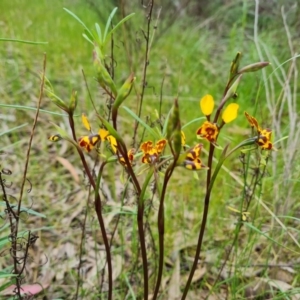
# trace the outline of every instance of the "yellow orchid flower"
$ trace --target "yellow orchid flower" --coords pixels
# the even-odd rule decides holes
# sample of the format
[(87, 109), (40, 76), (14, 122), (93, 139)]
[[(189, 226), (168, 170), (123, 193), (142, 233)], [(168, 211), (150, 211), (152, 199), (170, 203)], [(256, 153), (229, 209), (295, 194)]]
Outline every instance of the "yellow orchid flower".
[(92, 134), (88, 136), (83, 136), (78, 139), (78, 143), (80, 147), (84, 148), (87, 152), (90, 152), (96, 145), (99, 141), (100, 140), (100, 136), (97, 134)]
[(202, 164), (202, 162), (200, 158), (201, 152), (203, 145), (199, 143), (193, 147), (192, 147), (186, 152), (186, 156), (182, 164), (186, 169), (193, 170), (207, 169), (207, 167), (206, 166)]
[(217, 125), (208, 121), (205, 121), (202, 125), (197, 131), (196, 133), (198, 138), (203, 138), (207, 140), (213, 144), (215, 144), (217, 137), (219, 133), (219, 130)]
[(158, 141), (157, 141), (154, 147), (152, 141), (147, 141), (141, 144), (143, 145), (139, 146), (143, 153), (142, 159), (142, 163), (151, 164), (155, 163), (158, 159), (159, 155), (161, 154), (165, 147), (167, 143), (167, 141), (166, 139), (162, 139)]
[(214, 100), (212, 96), (210, 95), (205, 95), (200, 101), (200, 108), (203, 114), (206, 116), (207, 120), (198, 128), (196, 133), (198, 138), (203, 139), (201, 138), (208, 140), (210, 143), (215, 144), (219, 133), (220, 128), (224, 125), (224, 123), (226, 124), (236, 119), (239, 106), (238, 104), (234, 103), (229, 104), (225, 109), (222, 115), (223, 124), (219, 127), (216, 123), (212, 123), (210, 120), (210, 115), (212, 114), (214, 107)]
[(270, 129), (266, 128), (267, 129), (262, 129), (259, 125), (257, 120), (246, 112), (244, 113), (247, 119), (251, 126), (257, 130), (257, 134), (258, 136), (256, 142), (263, 150), (277, 150), (273, 145), (271, 141), (272, 133), (272, 132)]

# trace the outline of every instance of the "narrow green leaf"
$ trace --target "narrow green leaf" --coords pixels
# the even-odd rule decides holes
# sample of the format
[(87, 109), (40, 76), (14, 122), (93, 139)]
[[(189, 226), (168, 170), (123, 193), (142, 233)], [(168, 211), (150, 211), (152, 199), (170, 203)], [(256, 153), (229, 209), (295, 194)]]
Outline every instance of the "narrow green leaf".
[(69, 137), (68, 133), (63, 129), (57, 125), (53, 123), (52, 124), (56, 129), (58, 134), (65, 140), (69, 142), (75, 146), (76, 148), (80, 149), (80, 148), (76, 141), (73, 140), (73, 139)]
[(287, 135), (277, 140), (273, 143), (274, 145), (284, 140), (288, 139), (289, 136)]
[(143, 184), (139, 199), (138, 198), (139, 204), (139, 205), (143, 205), (143, 204), (146, 199), (145, 195), (148, 187), (149, 187), (149, 183), (151, 179), (154, 172), (154, 168), (150, 168), (147, 174), (147, 176)]
[(11, 148), (17, 145), (22, 144), (23, 144), (22, 140), (18, 140), (20, 141), (17, 141), (13, 143), (7, 144), (6, 146), (2, 146), (0, 149), (0, 151), (3, 151), (9, 148)]
[(90, 43), (93, 45), (94, 45), (93, 41), (89, 38), (87, 34), (84, 33), (82, 34), (83, 38), (84, 38)]
[(84, 27), (86, 31), (88, 36), (89, 36), (89, 39), (93, 40), (93, 36), (91, 32), (82, 20), (75, 14), (66, 8), (62, 8), (75, 19)]
[(0, 136), (4, 135), (11, 132), (19, 129), (24, 127), (28, 125), (28, 123), (24, 123), (26, 124), (23, 124), (19, 126), (13, 128), (5, 131), (4, 132), (0, 132)]
[(96, 30), (99, 40), (99, 41), (102, 45), (102, 33), (101, 28), (98, 23), (95, 23), (95, 26)]
[(119, 27), (125, 22), (131, 18), (135, 15), (135, 13), (131, 13), (131, 14), (127, 16), (123, 19), (116, 25), (112, 28), (112, 29), (108, 34), (106, 38), (107, 41), (114, 32), (115, 32), (118, 27)]
[[(32, 107), (19, 105), (0, 104), (0, 107), (11, 108), (22, 110), (29, 110), (36, 111), (37, 109), (36, 107)], [(39, 109), (40, 112), (49, 114), (59, 116), (69, 116), (66, 114), (62, 113), (58, 113), (42, 109)], [(76, 116), (78, 116), (77, 114)]]
[(171, 113), (172, 113), (173, 107), (172, 107), (168, 113), (165, 120), (162, 132), (162, 135), (165, 136), (166, 134), (168, 124)]
[[(29, 209), (25, 207), (21, 207), (21, 211), (23, 212), (27, 212), (29, 214), (37, 216), (42, 218), (46, 218), (47, 217), (43, 214), (37, 212), (31, 209)], [(6, 207), (6, 203), (4, 202), (0, 202), (0, 206), (5, 207)], [(11, 205), (12, 208), (16, 207), (16, 205)]]
[(127, 275), (126, 276), (126, 272), (124, 276), (125, 277), (125, 281), (128, 287), (129, 293), (131, 294), (130, 296), (132, 300), (136, 300), (135, 293), (133, 288)]
[(259, 229), (251, 224), (251, 223), (246, 222), (242, 223), (247, 227), (253, 230), (261, 235), (265, 237), (276, 244), (286, 249), (289, 249), (287, 250), (294, 252), (292, 253), (296, 253), (300, 254), (299, 253), (293, 250), (278, 242), (272, 238), (267, 234), (263, 232)]
[(7, 278), (17, 276), (17, 274), (12, 274), (0, 271), (0, 278)]
[[(4, 248), (2, 247), (4, 246), (11, 242), (10, 241), (8, 236), (5, 237), (1, 238), (0, 239), (0, 249)], [(31, 230), (30, 231), (30, 232), (34, 232), (38, 231), (47, 230), (53, 229), (54, 228), (50, 226), (50, 227), (45, 226), (43, 227), (35, 228)], [(18, 233), (18, 237), (22, 236), (23, 238), (25, 234), (28, 234), (28, 230), (26, 230)], [(8, 223), (1, 227), (1, 231), (3, 231), (8, 227), (11, 225)]]
[(206, 119), (206, 117), (200, 117), (195, 119), (194, 119), (182, 126), (182, 130), (183, 129), (187, 127), (193, 123), (198, 122), (198, 121)]
[[(14, 284), (15, 284), (15, 279), (13, 280), (8, 281), (10, 282), (4, 283), (4, 284), (0, 286), (0, 292), (4, 291), (5, 289)], [(7, 300), (10, 300), (6, 298), (4, 298)]]
[(23, 43), (26, 44), (37, 45), (44, 44), (48, 44), (48, 42), (38, 42), (23, 40), (18, 39), (4, 38), (0, 38), (0, 41), (15, 42)]
[(109, 28), (111, 25), (112, 18), (113, 18), (118, 8), (116, 6), (111, 13), (107, 21), (103, 37), (103, 44), (107, 43), (106, 42), (106, 39)]
[(126, 106), (122, 106), (122, 108), (123, 108), (137, 121), (145, 128), (148, 132), (149, 133), (156, 139), (159, 139), (160, 137), (155, 131), (141, 119), (131, 110), (127, 107)]

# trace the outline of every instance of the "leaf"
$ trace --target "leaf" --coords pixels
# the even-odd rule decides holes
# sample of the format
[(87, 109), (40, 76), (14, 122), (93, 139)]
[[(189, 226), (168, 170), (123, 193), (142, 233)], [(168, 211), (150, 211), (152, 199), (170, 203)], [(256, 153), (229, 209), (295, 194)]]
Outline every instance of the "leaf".
[(186, 126), (187, 127), (193, 123), (198, 122), (198, 121), (206, 119), (205, 117), (198, 117), (200, 118), (196, 118), (192, 120), (183, 126), (182, 127), (183, 130)]
[(103, 44), (107, 43), (106, 42), (106, 39), (108, 30), (111, 25), (112, 18), (113, 18), (118, 8), (116, 6), (111, 13), (107, 21), (103, 37)]
[(48, 44), (48, 42), (38, 42), (23, 40), (18, 39), (4, 38), (0, 38), (0, 41), (13, 42), (17, 42), (27, 44), (35, 45), (44, 44)]
[(86, 32), (87, 35), (89, 39), (93, 40), (94, 39), (93, 35), (86, 25), (83, 22), (79, 17), (69, 10), (66, 8), (62, 8), (75, 19), (85, 28)]
[(165, 136), (167, 131), (168, 123), (169, 119), (173, 109), (173, 106), (168, 113), (165, 120), (162, 132), (162, 135)]
[(8, 278), (17, 276), (17, 274), (12, 274), (0, 271), (0, 278)]
[(102, 33), (101, 28), (98, 23), (95, 23), (95, 26), (96, 30), (99, 40), (99, 41), (102, 45)]
[(87, 36), (84, 32), (82, 35), (87, 41), (93, 45), (94, 45), (93, 41), (88, 37), (88, 34)]
[[(46, 218), (46, 216), (45, 215), (28, 208), (24, 207), (21, 206), (21, 212), (25, 212), (29, 214), (37, 216), (42, 218)], [(6, 203), (2, 202), (0, 202), (0, 206), (5, 207), (6, 207)], [(9, 205), (13, 208), (17, 206), (15, 205)]]
[(156, 139), (159, 139), (160, 137), (155, 131), (141, 119), (131, 110), (127, 107), (126, 106), (122, 106), (122, 108), (123, 108), (137, 121), (145, 128), (148, 132), (149, 133)]
[(259, 229), (251, 224), (252, 223), (244, 222), (244, 226), (245, 225), (253, 230), (258, 233), (265, 237), (276, 244), (288, 250), (293, 252), (294, 253), (300, 254), (299, 253), (299, 252), (293, 250), (278, 242), (272, 238), (267, 234), (263, 232)]
[(0, 286), (0, 292), (1, 292), (11, 285), (15, 283), (15, 280), (12, 280), (8, 282), (3, 284), (3, 285)]
[[(22, 110), (29, 110), (36, 111), (37, 109), (36, 107), (32, 107), (19, 105), (0, 104), (0, 107), (12, 108)], [(39, 111), (45, 113), (60, 116), (68, 116), (67, 114), (63, 113), (59, 113), (46, 110), (42, 109), (39, 109)]]
[(131, 13), (131, 14), (122, 19), (118, 24), (114, 26), (110, 32), (109, 32), (107, 36), (107, 41), (109, 37), (115, 32), (117, 28), (129, 19), (135, 15), (135, 13)]
[(179, 299), (180, 297), (180, 257), (177, 252), (175, 255), (176, 255), (175, 267), (173, 269), (173, 273), (170, 280), (169, 284), (168, 295), (168, 299), (173, 300)]
[(17, 130), (24, 127), (28, 125), (28, 123), (23, 124), (21, 125), (8, 130), (1, 132), (0, 135), (1, 136), (5, 134), (9, 133), (15, 130)]
[(80, 149), (79, 145), (71, 138), (69, 136), (67, 132), (63, 129), (57, 125), (53, 123), (52, 123), (59, 135), (65, 140), (69, 142), (75, 146), (76, 148)]

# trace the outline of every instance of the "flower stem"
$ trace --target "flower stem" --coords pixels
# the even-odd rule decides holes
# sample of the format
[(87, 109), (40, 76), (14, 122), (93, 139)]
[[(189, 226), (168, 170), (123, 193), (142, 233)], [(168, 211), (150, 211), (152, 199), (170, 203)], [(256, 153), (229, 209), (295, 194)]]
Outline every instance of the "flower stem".
[(209, 189), (211, 177), (212, 169), (212, 165), (214, 150), (215, 149), (214, 145), (210, 144), (210, 147), (208, 161), (208, 166), (209, 168), (207, 172), (207, 191), (205, 197), (204, 204), (204, 208), (202, 216), (202, 221), (199, 234), (198, 239), (196, 250), (192, 267), (190, 272), (189, 277), (187, 282), (181, 299), (184, 300), (186, 297), (188, 292), (198, 263), (198, 259), (200, 255), (206, 225), (210, 201), (211, 189)]

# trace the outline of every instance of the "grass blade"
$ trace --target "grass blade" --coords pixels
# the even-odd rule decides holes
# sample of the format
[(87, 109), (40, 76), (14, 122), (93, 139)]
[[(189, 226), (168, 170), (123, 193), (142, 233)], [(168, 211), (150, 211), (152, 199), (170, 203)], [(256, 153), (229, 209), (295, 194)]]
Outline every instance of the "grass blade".
[(122, 107), (137, 121), (156, 139), (159, 139), (160, 138), (156, 132), (148, 125), (141, 119), (131, 110), (128, 107), (124, 106)]
[(107, 33), (110, 25), (111, 25), (112, 18), (113, 18), (118, 8), (116, 6), (111, 13), (107, 21), (104, 34), (103, 37), (103, 44), (107, 43), (106, 42)]
[(99, 41), (102, 45), (102, 33), (101, 28), (97, 22), (95, 25), (95, 26), (97, 34), (99, 38)]
[[(9, 133), (15, 130), (19, 129), (28, 125), (28, 123), (23, 124), (21, 125), (8, 130), (0, 133), (0, 137), (1, 136), (5, 134)], [(1, 202), (0, 204), (1, 206)]]
[(182, 127), (183, 130), (186, 126), (187, 127), (193, 123), (197, 122), (201, 120), (206, 119), (205, 117), (201, 117), (194, 119), (189, 122), (183, 126)]
[(76, 15), (72, 12), (66, 8), (63, 8), (64, 10), (80, 23), (85, 29), (89, 38), (89, 39), (93, 40), (94, 38), (92, 33), (81, 19)]
[(0, 38), (0, 41), (13, 42), (17, 42), (25, 44), (35, 45), (48, 44), (48, 42), (38, 42), (23, 40), (18, 39), (4, 38)]
[[(22, 110), (29, 110), (36, 111), (37, 108), (35, 107), (24, 106), (20, 105), (17, 105), (13, 104), (15, 105), (4, 104), (0, 104), (0, 107), (12, 108)], [(53, 115), (62, 116), (68, 116), (67, 114), (59, 113), (54, 112), (42, 109), (40, 109), (40, 113), (41, 112)], [(78, 116), (77, 114), (76, 116)]]
[(299, 252), (293, 250), (278, 242), (265, 233), (261, 231), (261, 230), (251, 224), (252, 223), (245, 222), (244, 221), (244, 225), (249, 228), (253, 230), (261, 235), (265, 237), (269, 240), (282, 247), (288, 250), (293, 252), (294, 253), (300, 254), (299, 253)]
[(94, 45), (93, 41), (89, 38), (87, 34), (83, 33), (82, 35), (87, 41), (93, 45)]
[(132, 13), (130, 14), (123, 19), (116, 25), (112, 28), (112, 29), (108, 34), (106, 38), (107, 40), (110, 37), (117, 28), (129, 19), (135, 15), (135, 13)]

